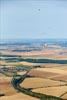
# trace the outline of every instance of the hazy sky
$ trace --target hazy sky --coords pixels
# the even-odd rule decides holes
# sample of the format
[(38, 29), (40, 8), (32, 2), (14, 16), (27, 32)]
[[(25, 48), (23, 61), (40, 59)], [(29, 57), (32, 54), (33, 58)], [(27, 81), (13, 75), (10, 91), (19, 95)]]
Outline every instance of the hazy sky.
[(16, 38), (14, 39), (21, 38), (67, 38), (67, 0), (0, 0), (0, 17), (1, 21), (0, 26), (0, 36), (1, 34), (0, 38), (3, 39), (9, 39)]

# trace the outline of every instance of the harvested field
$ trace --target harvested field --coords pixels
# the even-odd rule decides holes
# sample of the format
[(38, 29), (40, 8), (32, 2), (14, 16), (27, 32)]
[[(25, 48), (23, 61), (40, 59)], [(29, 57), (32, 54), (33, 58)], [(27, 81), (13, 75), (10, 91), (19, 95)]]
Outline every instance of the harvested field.
[(61, 97), (66, 100), (67, 98), (67, 92), (66, 94)]
[[(63, 99), (67, 99), (67, 94), (64, 94), (66, 91), (67, 93), (67, 48), (65, 49), (61, 48), (61, 45), (60, 47), (54, 46), (52, 48), (46, 47), (48, 48), (43, 48), (43, 50), (39, 51), (33, 51), (33, 50), (29, 52), (25, 51), (27, 52), (22, 52), (23, 51), (19, 52), (13, 49), (17, 49), (20, 51), (20, 47), (19, 45), (18, 48), (17, 47), (13, 47), (14, 45), (12, 47), (8, 46), (9, 47), (5, 49), (7, 50), (1, 50), (2, 56), (3, 56), (1, 61), (0, 62), (0, 68), (2, 68), (7, 67), (9, 70), (9, 74), (12, 74), (11, 71), (14, 71), (14, 67), (18, 68), (16, 70), (17, 72), (15, 73), (10, 77), (10, 76), (8, 77), (0, 73), (0, 93), (5, 95), (3, 96), (2, 97), (1, 95), (0, 100), (14, 100), (12, 99), (21, 100), (40, 100), (30, 96), (22, 93), (26, 93), (24, 92), (20, 93), (18, 89), (14, 89), (13, 85), (17, 86), (15, 85), (17, 84), (11, 84), (12, 77), (14, 78), (13, 75), (16, 75), (16, 74), (23, 77), (23, 79), (25, 78), (21, 84), (16, 80), (14, 81), (17, 82), (18, 82), (21, 87), (20, 87), (22, 90), (22, 87), (28, 90), (28, 92), (31, 91), (31, 92), (33, 91), (39, 93), (40, 93), (53, 96), (60, 97), (60, 95)], [(29, 71), (27, 75), (33, 76), (34, 77), (30, 77), (24, 76), (26, 77), (22, 76), (28, 71), (27, 69), (28, 67)], [(64, 61), (60, 61), (60, 64), (58, 60), (66, 60)], [(24, 67), (24, 69), (21, 69), (21, 67)], [(25, 66), (27, 66), (26, 70), (25, 67)], [(21, 50), (22, 48), (22, 46), (21, 45)], [(3, 68), (1, 71), (4, 70)], [(40, 94), (38, 95), (42, 96)], [(8, 74), (8, 69), (7, 72)], [(29, 47), (28, 49), (30, 49)], [(6, 72), (5, 70), (4, 72)], [(64, 95), (62, 95), (63, 93)], [(36, 67), (33, 67), (34, 66)], [(10, 68), (11, 67), (13, 68)]]
[(51, 95), (59, 97), (64, 93), (67, 92), (67, 86), (60, 86), (56, 87), (51, 87), (43, 88), (33, 89), (32, 91), (45, 94), (50, 95)]
[(40, 100), (35, 98), (34, 98), (30, 96), (26, 95), (22, 93), (18, 93), (16, 94), (12, 95), (14, 96), (10, 96), (8, 97), (9, 96), (1, 97), (0, 100)]
[(12, 67), (23, 65), (29, 66), (33, 66), (34, 64), (35, 63), (21, 61), (22, 62), (18, 61), (20, 62), (7, 62), (4, 60), (5, 61), (0, 61), (0, 65), (3, 66), (1, 65), (6, 65), (7, 67), (11, 66), (9, 67), (14, 66)]
[(63, 81), (66, 81), (67, 83), (67, 75), (60, 75), (56, 76), (50, 79), (58, 80), (61, 81), (59, 80)]
[(65, 82), (61, 82), (60, 84), (60, 81), (56, 81), (48, 79), (38, 78), (28, 78), (24, 80), (22, 84), (21, 82), (21, 87), (28, 88), (33, 88), (46, 87), (52, 87), (56, 86), (65, 85)]
[(0, 91), (4, 93), (6, 97), (7, 96), (14, 95), (16, 92), (14, 88), (12, 87), (11, 82), (10, 84), (11, 78), (10, 77), (2, 76), (4, 77), (0, 77)]
[(37, 70), (31, 70), (28, 74), (28, 75), (36, 77), (45, 78), (47, 78), (58, 75), (60, 74), (54, 73), (43, 71), (38, 70), (40, 71)]
[(44, 63), (46, 64), (41, 64), (41, 67), (46, 68), (56, 68), (54, 67), (59, 68), (65, 65), (60, 64), (48, 63)]
[(38, 68), (34, 70), (45, 72), (57, 73), (58, 74), (67, 75), (67, 70), (58, 69), (52, 68)]

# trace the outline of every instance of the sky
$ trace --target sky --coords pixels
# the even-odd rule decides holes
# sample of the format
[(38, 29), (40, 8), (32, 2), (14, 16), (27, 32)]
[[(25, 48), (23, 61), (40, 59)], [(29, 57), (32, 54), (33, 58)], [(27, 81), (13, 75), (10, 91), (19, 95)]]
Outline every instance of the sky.
[(23, 38), (29, 39), (36, 38), (34, 39), (40, 38), (40, 39), (44, 38), (48, 39), (46, 38), (67, 38), (67, 0), (0, 0), (0, 39), (25, 39)]

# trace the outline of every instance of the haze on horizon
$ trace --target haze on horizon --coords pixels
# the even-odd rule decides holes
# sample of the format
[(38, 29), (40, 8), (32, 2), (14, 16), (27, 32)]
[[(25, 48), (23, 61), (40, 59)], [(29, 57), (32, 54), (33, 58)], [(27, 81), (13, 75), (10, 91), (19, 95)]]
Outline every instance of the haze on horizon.
[(1, 21), (0, 26), (0, 32), (1, 34), (0, 39), (19, 39), (28, 38), (26, 39), (33, 38), (67, 38), (67, 1), (65, 0), (27, 0), (29, 1), (25, 0), (0, 0), (0, 11), (1, 9), (0, 17)]

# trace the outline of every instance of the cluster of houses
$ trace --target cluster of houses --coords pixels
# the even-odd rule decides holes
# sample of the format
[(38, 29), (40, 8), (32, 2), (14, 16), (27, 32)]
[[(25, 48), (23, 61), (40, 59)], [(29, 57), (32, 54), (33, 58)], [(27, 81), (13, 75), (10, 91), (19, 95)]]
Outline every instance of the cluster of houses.
[(10, 66), (1, 66), (0, 69), (0, 71), (4, 71), (8, 72), (6, 71), (10, 72), (23, 71), (27, 69), (26, 67), (18, 66), (20, 67)]

